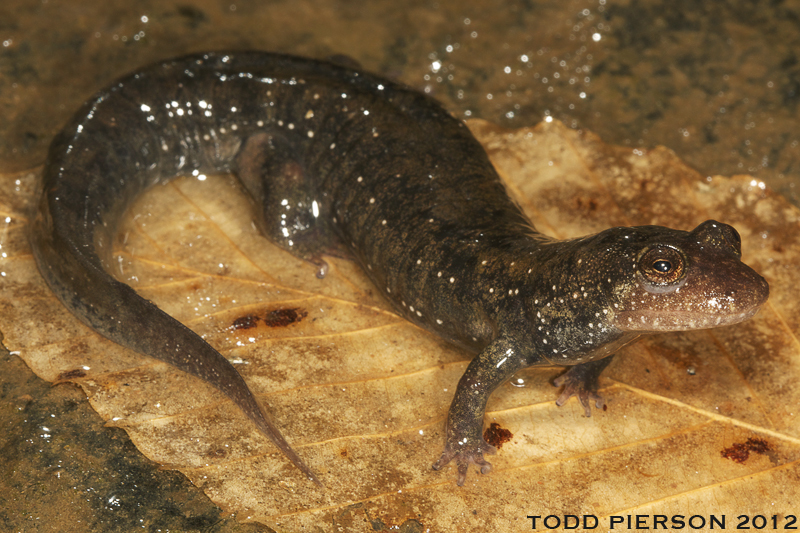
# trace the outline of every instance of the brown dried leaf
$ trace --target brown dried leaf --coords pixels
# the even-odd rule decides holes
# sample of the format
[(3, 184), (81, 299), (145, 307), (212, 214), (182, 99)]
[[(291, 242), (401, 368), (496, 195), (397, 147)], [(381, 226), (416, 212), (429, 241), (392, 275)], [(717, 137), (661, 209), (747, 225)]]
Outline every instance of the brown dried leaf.
[[(530, 515), (594, 514), (606, 528), (610, 515), (645, 514), (726, 515), (791, 513), (799, 496), (800, 427), (794, 418), (800, 401), (800, 364), (797, 262), (799, 211), (748, 176), (703, 178), (662, 147), (646, 152), (605, 145), (590, 133), (573, 131), (557, 122), (506, 132), (476, 120), (469, 125), (487, 148), (513, 194), (540, 230), (561, 238), (587, 234), (614, 225), (661, 224), (688, 230), (710, 217), (734, 224), (743, 236), (745, 260), (769, 279), (772, 300), (755, 319), (732, 328), (653, 336), (626, 349), (601, 380), (610, 408), (587, 419), (574, 399), (561, 409), (555, 406), (556, 391), (547, 383), (560, 371), (550, 368), (525, 370), (491, 397), (487, 418), (514, 435), (492, 459), (495, 469), (486, 477), (471, 471), (465, 487), (456, 487), (453, 469), (435, 472), (430, 467), (442, 448), (444, 418), (456, 383), (467, 364), (465, 354), (395, 316), (353, 263), (331, 258), (328, 278), (317, 280), (315, 268), (272, 246), (254, 230), (244, 199), (229, 177), (178, 180), (143, 196), (121, 232), (118, 275), (218, 347), (237, 367), (274, 415), (285, 434), (328, 487), (322, 491), (306, 481), (220, 392), (164, 364), (128, 351), (97, 336), (64, 311), (38, 276), (24, 236), (35, 175), (6, 176), (0, 185), (0, 208), (3, 216), (0, 311), (5, 341), (42, 379), (75, 381), (84, 389), (93, 407), (111, 425), (122, 426), (145, 456), (184, 473), (222, 507), (240, 517), (293, 531), (329, 523), (347, 531), (372, 531), (376, 522), (388, 528), (416, 523), (433, 531), (507, 531), (531, 528)], [(721, 456), (721, 450), (752, 437), (765, 440), (769, 449), (738, 464)], [(289, 323), (263, 320), (275, 310)], [(235, 330), (234, 323), (256, 326)]]

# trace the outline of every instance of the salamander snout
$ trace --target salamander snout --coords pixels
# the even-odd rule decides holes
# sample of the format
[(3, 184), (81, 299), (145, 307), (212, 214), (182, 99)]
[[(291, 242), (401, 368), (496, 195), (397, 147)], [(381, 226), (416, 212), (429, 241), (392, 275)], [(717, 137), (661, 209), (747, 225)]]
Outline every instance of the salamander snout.
[(645, 228), (641, 231), (653, 233), (653, 238), (639, 250), (635, 264), (635, 283), (618, 292), (617, 311), (615, 318), (616, 325), (624, 330), (653, 331), (670, 331), (708, 328), (735, 324), (752, 317), (767, 300), (769, 295), (769, 286), (766, 280), (753, 269), (741, 261), (741, 239), (734, 227), (709, 219), (690, 232)]

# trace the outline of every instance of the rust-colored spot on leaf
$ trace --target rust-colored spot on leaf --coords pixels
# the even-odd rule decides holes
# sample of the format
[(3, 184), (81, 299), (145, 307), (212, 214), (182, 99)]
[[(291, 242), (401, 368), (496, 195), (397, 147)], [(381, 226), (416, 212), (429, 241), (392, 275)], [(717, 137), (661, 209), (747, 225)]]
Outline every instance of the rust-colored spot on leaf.
[(265, 322), (268, 327), (285, 327), (300, 321), (305, 318), (308, 314), (304, 309), (298, 308), (285, 308), (281, 309), (276, 309), (268, 312), (264, 319)]
[(499, 449), (507, 442), (510, 441), (513, 435), (509, 430), (503, 428), (497, 423), (493, 422), (484, 432), (483, 436), (485, 441)]
[(237, 318), (233, 323), (232, 326), (234, 330), (238, 330), (251, 329), (257, 326), (258, 324), (259, 317), (251, 314)]
[(737, 463), (742, 464), (748, 459), (751, 452), (760, 454), (764, 454), (770, 449), (768, 444), (765, 440), (751, 437), (744, 443), (737, 443), (721, 451), (721, 456), (730, 459)]
[(280, 308), (266, 311), (265, 310), (263, 317), (255, 313), (242, 316), (234, 320), (232, 324), (233, 330), (248, 330), (258, 326), (259, 321), (263, 321), (267, 327), (273, 328), (280, 327), (286, 327), (290, 325), (301, 321), (308, 315), (307, 311), (301, 308)]

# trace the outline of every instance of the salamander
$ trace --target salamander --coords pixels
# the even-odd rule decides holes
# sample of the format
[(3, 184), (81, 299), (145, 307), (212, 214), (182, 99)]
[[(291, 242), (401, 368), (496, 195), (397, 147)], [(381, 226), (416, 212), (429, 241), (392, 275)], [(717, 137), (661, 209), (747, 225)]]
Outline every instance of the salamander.
[(570, 367), (555, 383), (563, 388), (558, 405), (576, 395), (589, 417), (592, 404), (602, 408), (597, 379), (618, 349), (646, 333), (707, 328), (738, 323), (753, 316), (768, 298), (768, 282), (741, 261), (741, 238), (732, 226), (708, 220), (689, 232), (657, 226), (617, 227), (580, 239), (558, 240), (539, 233), (507, 194), (485, 151), (465, 126), (431, 98), (402, 85), (344, 65), (268, 52), (201, 53), (161, 62), (120, 79), (89, 100), (53, 140), (44, 166), (41, 195), (31, 222), (30, 241), (38, 268), (53, 292), (73, 314), (102, 336), (201, 378), (228, 395), (310, 480), (321, 482), (286, 441), (236, 370), (214, 347), (110, 274), (112, 243), (119, 220), (136, 197), (152, 185), (186, 174), (234, 173), (252, 199), (255, 220), (263, 233), (283, 248), (315, 264), (318, 277), (326, 275), (325, 255), (346, 255), (357, 261), (385, 299), (406, 319), (475, 354), (459, 382), (446, 421), (444, 450), (432, 468), (439, 470), (451, 461), (456, 464), (458, 485), (463, 484), (470, 463), (486, 474), (492, 467), (483, 454), (496, 452), (482, 437), (485, 405), (492, 392), (518, 370), (538, 364)]

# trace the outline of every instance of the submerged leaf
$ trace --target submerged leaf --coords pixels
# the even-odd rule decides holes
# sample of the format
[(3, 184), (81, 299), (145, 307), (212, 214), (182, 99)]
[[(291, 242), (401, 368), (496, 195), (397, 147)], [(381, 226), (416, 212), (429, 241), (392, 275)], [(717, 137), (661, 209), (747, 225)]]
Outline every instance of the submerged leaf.
[[(609, 409), (586, 419), (576, 400), (556, 408), (557, 391), (548, 384), (561, 370), (542, 368), (524, 370), (491, 397), (486, 418), (512, 437), (491, 460), (495, 469), (485, 477), (471, 471), (463, 488), (456, 487), (452, 467), (437, 473), (430, 468), (442, 448), (444, 419), (468, 355), (397, 317), (353, 262), (331, 258), (329, 276), (319, 281), (314, 267), (273, 246), (255, 230), (243, 196), (230, 177), (178, 180), (149, 191), (135, 206), (120, 232), (117, 276), (203, 336), (231, 360), (272, 413), (282, 431), (328, 488), (312, 486), (224, 396), (204, 383), (162, 363), (121, 348), (91, 332), (62, 308), (36, 272), (24, 234), (35, 175), (6, 176), (0, 185), (0, 206), (6, 221), (0, 238), (3, 254), (0, 312), (4, 341), (44, 380), (77, 382), (107, 424), (123, 427), (146, 457), (184, 473), (222, 507), (245, 518), (294, 531), (326, 523), (350, 531), (371, 531), (373, 519), (392, 529), (412, 520), (433, 531), (530, 529), (529, 515), (593, 514), (607, 527), (609, 515), (640, 514), (755, 514), (789, 512), (798, 498), (800, 371), (797, 253), (800, 249), (800, 213), (751, 177), (703, 177), (684, 165), (666, 148), (643, 151), (605, 145), (590, 133), (571, 130), (556, 121), (509, 132), (475, 120), (469, 125), (485, 146), (513, 195), (540, 231), (565, 239), (620, 225), (660, 224), (688, 230), (711, 217), (734, 225), (742, 235), (744, 260), (771, 282), (771, 300), (754, 320), (733, 327), (650, 337), (625, 349), (601, 379)], [(737, 464), (722, 456), (722, 451), (754, 438), (766, 443), (766, 451)]]

